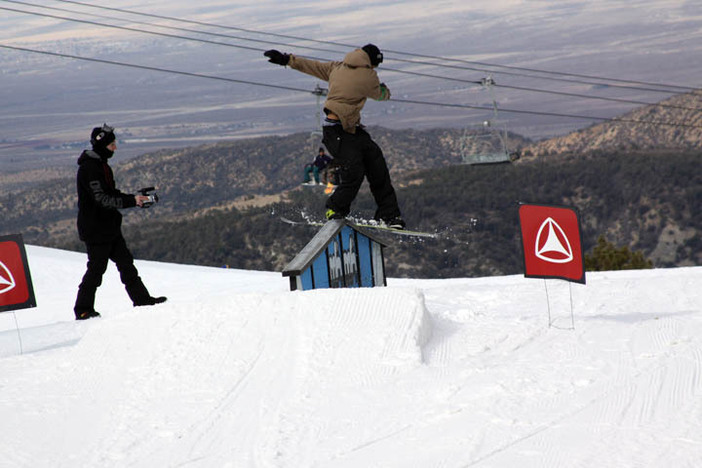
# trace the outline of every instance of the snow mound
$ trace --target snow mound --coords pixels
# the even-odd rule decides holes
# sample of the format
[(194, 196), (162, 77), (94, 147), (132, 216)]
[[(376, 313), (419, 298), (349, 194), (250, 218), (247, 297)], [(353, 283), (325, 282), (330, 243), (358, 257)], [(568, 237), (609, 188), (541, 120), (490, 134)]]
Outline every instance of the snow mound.
[[(591, 273), (586, 286), (516, 277), (441, 280), (390, 279), (388, 288), (290, 292), (288, 279), (275, 272), (256, 272), (137, 261), (140, 273), (154, 293), (169, 296), (167, 304), (133, 309), (113, 267), (106, 275), (96, 304), (103, 318), (77, 323), (71, 314), (76, 288), (85, 269), (85, 255), (29, 246), (28, 250), (39, 307), (0, 315), (0, 466), (39, 467), (210, 466), (303, 468), (324, 467), (438, 468), (480, 466), (539, 468), (607, 466), (652, 466), (699, 467), (702, 451), (702, 268)], [(20, 354), (18, 324), (25, 354)], [(548, 327), (549, 316), (560, 326)]]
[[(15, 446), (3, 452), (21, 453), (16, 445), (42, 446), (48, 459), (31, 459), (36, 464), (50, 466), (52, 459), (81, 460), (92, 466), (120, 465), (128, 460), (189, 460), (192, 454), (209, 455), (214, 445), (218, 447), (217, 463), (232, 459), (249, 462), (256, 457), (217, 438), (229, 433), (234, 439), (265, 447), (267, 441), (279, 448), (286, 445), (286, 427), (284, 419), (295, 421), (304, 416), (290, 414), (309, 411), (309, 402), (324, 400), (329, 412), (344, 410), (336, 407), (350, 393), (390, 382), (393, 376), (422, 364), (422, 346), (427, 342), (431, 329), (422, 293), (413, 289), (372, 289), (270, 294), (233, 294), (227, 301), (217, 298), (193, 308), (153, 307), (74, 324), (85, 332), (78, 344), (33, 355), (40, 373), (28, 369), (6, 382), (19, 410), (14, 413), (19, 430), (4, 442)], [(40, 427), (45, 413), (51, 413), (52, 427)], [(253, 428), (279, 428), (269, 434), (256, 434)], [(29, 385), (34, 389), (30, 394), (21, 390)]]

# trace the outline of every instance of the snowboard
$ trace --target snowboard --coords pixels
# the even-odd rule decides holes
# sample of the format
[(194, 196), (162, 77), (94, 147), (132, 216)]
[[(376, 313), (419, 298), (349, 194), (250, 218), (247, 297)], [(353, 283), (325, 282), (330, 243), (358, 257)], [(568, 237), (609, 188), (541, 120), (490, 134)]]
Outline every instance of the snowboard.
[[(357, 227), (377, 230), (394, 234), (413, 237), (440, 238), (439, 234), (419, 231), (394, 229), (389, 227), (351, 219), (347, 219), (347, 222), (352, 225)], [(304, 225), (322, 227), (325, 223), (323, 222), (310, 221), (304, 220), (298, 222), (282, 216), (279, 218), (284, 222), (293, 225)]]

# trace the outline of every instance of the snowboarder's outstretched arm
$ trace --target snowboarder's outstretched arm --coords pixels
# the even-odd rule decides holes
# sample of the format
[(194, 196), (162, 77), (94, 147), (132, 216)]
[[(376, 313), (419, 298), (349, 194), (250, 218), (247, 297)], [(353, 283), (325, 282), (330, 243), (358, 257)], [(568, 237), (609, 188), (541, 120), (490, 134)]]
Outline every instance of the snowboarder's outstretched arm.
[(291, 54), (283, 53), (273, 49), (265, 52), (264, 55), (269, 58), (269, 62), (283, 66), (289, 66), (294, 69), (321, 79), (328, 82), (330, 74), (334, 67), (335, 62), (321, 62), (296, 56)]

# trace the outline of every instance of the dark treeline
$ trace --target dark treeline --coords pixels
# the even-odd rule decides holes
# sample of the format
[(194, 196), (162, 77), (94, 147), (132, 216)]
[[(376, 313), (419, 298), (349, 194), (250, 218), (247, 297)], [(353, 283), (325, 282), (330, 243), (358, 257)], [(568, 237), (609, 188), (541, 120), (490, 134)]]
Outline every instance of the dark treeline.
[[(615, 244), (642, 251), (658, 267), (702, 264), (701, 228), (702, 180), (699, 169), (700, 154), (652, 154), (605, 154), (581, 158), (552, 158), (520, 164), (489, 166), (456, 166), (405, 173), (396, 179), (398, 194), (408, 224), (413, 229), (443, 232), (442, 240), (418, 240), (387, 234), (386, 260), (389, 276), (436, 278), (514, 274), (523, 272), (517, 210), (519, 202), (574, 206), (580, 211), (585, 250), (590, 252), (601, 235)], [(279, 215), (299, 218), (302, 212), (315, 214), (321, 220), (325, 197), (319, 188), (305, 188), (290, 193), (284, 202), (243, 211), (232, 209), (214, 212), (184, 221), (148, 221), (127, 226), (125, 233), (137, 257), (170, 262), (264, 270), (281, 270), (314, 234), (315, 228), (307, 226), (292, 226), (279, 221)], [(351, 214), (361, 217), (373, 216), (374, 204), (365, 184)], [(63, 247), (80, 249), (76, 241), (64, 243)]]

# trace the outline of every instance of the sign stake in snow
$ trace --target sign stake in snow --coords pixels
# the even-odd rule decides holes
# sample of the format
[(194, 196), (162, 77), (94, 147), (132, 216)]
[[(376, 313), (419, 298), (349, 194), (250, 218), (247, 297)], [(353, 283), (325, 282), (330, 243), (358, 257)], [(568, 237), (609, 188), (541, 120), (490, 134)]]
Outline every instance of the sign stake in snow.
[(525, 277), (538, 278), (543, 278), (546, 290), (549, 321), (549, 326), (553, 325), (548, 287), (546, 281), (549, 277), (569, 281), (571, 319), (572, 328), (574, 328), (574, 320), (571, 282), (586, 284), (584, 261), (582, 251), (582, 242), (580, 224), (578, 214), (575, 208), (545, 205), (521, 204), (519, 210)]

